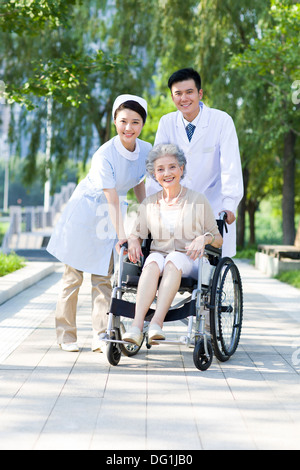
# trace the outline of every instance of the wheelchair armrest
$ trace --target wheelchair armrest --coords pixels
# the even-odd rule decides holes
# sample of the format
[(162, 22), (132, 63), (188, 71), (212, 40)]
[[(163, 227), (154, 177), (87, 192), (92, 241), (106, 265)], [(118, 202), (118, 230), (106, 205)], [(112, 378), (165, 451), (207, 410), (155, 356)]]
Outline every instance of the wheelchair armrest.
[(138, 285), (139, 279), (139, 275), (134, 275), (130, 274), (130, 275), (127, 274), (122, 282), (122, 285), (125, 287), (137, 287)]
[(208, 254), (217, 255), (221, 255), (222, 251), (220, 248), (213, 247), (212, 245), (206, 245), (205, 248), (205, 252)]

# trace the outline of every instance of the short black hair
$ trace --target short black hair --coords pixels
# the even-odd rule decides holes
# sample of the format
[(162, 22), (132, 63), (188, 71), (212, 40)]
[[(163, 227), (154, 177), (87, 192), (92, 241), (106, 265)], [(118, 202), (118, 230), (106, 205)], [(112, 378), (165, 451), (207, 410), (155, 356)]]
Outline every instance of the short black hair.
[(116, 110), (114, 114), (114, 118), (115, 120), (118, 113), (118, 112), (124, 109), (129, 109), (134, 111), (138, 113), (142, 118), (144, 124), (145, 124), (147, 116), (145, 109), (137, 102), (132, 100), (128, 100), (120, 105)]
[(199, 92), (201, 88), (201, 78), (199, 73), (192, 68), (185, 68), (177, 71), (173, 73), (170, 77), (168, 81), (168, 86), (171, 91), (174, 83), (181, 82), (187, 80), (192, 79), (196, 82), (195, 83), (198, 90)]

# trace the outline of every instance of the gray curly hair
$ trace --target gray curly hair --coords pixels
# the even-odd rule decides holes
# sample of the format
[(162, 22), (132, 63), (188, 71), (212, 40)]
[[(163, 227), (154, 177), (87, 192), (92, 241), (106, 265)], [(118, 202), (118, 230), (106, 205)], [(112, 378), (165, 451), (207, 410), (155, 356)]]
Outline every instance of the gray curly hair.
[(149, 175), (156, 181), (154, 174), (154, 164), (157, 159), (164, 156), (169, 155), (174, 156), (177, 160), (180, 167), (183, 166), (183, 173), (181, 179), (184, 178), (186, 171), (186, 166), (187, 162), (184, 153), (177, 145), (173, 144), (158, 144), (152, 148), (148, 155), (146, 162), (146, 169)]

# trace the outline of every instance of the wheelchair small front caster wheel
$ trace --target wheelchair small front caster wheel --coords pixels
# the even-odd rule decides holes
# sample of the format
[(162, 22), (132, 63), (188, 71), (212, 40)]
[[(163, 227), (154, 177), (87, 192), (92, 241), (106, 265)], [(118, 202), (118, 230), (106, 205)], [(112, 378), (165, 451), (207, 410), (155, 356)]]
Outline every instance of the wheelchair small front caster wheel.
[(196, 343), (193, 354), (193, 358), (195, 367), (200, 370), (203, 371), (207, 370), (210, 366), (212, 362), (213, 358), (213, 350), (212, 345), (210, 340), (207, 340), (207, 352), (206, 354), (204, 339), (201, 339)]
[(121, 357), (121, 351), (117, 343), (110, 342), (107, 346), (107, 358), (109, 362), (111, 365), (116, 366), (119, 364)]

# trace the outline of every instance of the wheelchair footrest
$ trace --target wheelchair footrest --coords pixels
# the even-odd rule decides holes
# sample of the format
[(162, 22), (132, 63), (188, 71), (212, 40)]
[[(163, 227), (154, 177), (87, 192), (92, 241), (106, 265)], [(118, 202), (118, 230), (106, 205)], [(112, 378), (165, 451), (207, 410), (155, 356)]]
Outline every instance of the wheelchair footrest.
[(176, 345), (188, 345), (189, 343), (188, 338), (183, 336), (178, 340), (167, 340), (169, 339), (161, 340), (153, 340), (153, 344), (159, 344)]
[(110, 338), (102, 340), (107, 343), (112, 343), (125, 344), (129, 344), (131, 343), (122, 340), (118, 340)]

